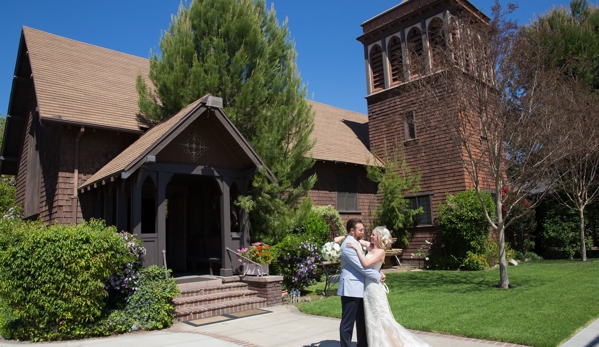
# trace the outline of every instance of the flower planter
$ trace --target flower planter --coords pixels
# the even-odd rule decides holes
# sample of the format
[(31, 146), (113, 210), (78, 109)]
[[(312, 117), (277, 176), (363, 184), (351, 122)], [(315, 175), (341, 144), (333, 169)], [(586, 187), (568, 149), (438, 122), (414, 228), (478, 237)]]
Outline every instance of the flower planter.
[(244, 275), (255, 276), (257, 276), (268, 275), (269, 271), (269, 264), (261, 264), (245, 263), (244, 266)]

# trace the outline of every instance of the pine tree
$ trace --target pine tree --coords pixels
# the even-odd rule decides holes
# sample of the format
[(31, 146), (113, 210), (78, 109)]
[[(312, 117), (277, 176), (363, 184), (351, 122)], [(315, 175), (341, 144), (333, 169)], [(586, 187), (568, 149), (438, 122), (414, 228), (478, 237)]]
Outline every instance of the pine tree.
[(266, 179), (263, 171), (254, 178), (250, 194), (238, 201), (250, 214), (252, 238), (265, 238), (289, 229), (288, 216), (315, 182), (315, 175), (297, 184), (300, 175), (313, 165), (313, 160), (305, 157), (313, 145), (310, 135), (313, 128), (313, 116), (306, 98), (306, 90), (296, 69), (296, 53), (286, 22), (279, 26), (274, 9), (267, 10), (265, 0), (193, 0), (189, 7), (181, 6), (177, 15), (173, 16), (169, 30), (165, 32), (159, 44), (160, 54), (155, 53), (151, 56), (149, 77), (153, 87), (146, 83), (142, 76), (138, 76), (137, 83), (141, 116), (150, 122), (157, 122), (176, 113), (185, 106), (208, 93), (222, 98), (225, 112), (265, 162), (278, 180), (273, 183)]
[(587, 0), (572, 0), (570, 4), (570, 11), (563, 7), (552, 9), (532, 23), (531, 27), (532, 31), (542, 30), (552, 34), (542, 36), (543, 44), (549, 51), (549, 64), (563, 69), (564, 73), (574, 76), (592, 86), (595, 90), (599, 90), (599, 8), (589, 5)]

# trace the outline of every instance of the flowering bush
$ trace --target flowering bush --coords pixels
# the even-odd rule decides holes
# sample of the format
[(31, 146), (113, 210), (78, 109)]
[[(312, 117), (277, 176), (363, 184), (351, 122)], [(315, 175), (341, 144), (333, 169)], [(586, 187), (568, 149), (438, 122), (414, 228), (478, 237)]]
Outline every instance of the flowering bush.
[(146, 249), (142, 246), (141, 241), (136, 239), (134, 235), (124, 231), (118, 234), (122, 237), (124, 242), (126, 243), (130, 253), (134, 260), (125, 264), (124, 268), (112, 274), (106, 285), (107, 290), (123, 294), (127, 294), (130, 292), (137, 290), (137, 286), (139, 277), (139, 270), (141, 270), (143, 258), (146, 253)]
[(276, 252), (275, 273), (283, 275), (283, 284), (286, 289), (290, 290), (295, 288), (301, 290), (314, 282), (317, 278), (317, 265), (321, 260), (320, 250), (312, 238), (301, 235), (291, 235), (286, 236), (282, 241), (275, 246)]
[[(249, 248), (242, 248), (237, 250), (238, 253), (247, 258), (258, 263), (263, 264), (269, 264), (275, 259), (268, 245), (262, 242), (257, 242), (252, 244)], [(239, 262), (243, 262), (243, 259), (239, 259)]]
[(468, 251), (467, 256), (462, 265), (462, 267), (466, 270), (470, 270), (477, 271), (485, 269), (483, 268), (487, 266), (488, 266), (486, 259), (482, 256), (472, 252)]
[(334, 242), (327, 242), (322, 246), (321, 251), (322, 259), (329, 261), (335, 262), (340, 260), (339, 259), (341, 254), (341, 250), (340, 245)]

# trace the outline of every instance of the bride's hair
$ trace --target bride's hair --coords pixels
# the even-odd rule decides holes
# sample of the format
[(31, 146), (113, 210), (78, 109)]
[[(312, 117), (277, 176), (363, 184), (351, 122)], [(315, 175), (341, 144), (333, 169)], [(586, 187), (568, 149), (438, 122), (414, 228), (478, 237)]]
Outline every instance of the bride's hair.
[(374, 229), (377, 233), (378, 237), (379, 247), (385, 250), (390, 249), (392, 244), (390, 231), (384, 226), (379, 226)]

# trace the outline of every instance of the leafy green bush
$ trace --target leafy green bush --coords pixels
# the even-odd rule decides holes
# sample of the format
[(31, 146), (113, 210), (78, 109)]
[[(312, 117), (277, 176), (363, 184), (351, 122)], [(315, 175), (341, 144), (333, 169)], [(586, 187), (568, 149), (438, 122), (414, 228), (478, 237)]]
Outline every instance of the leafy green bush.
[[(484, 256), (489, 266), (493, 266), (499, 264), (499, 246), (497, 241), (490, 237), (485, 246)], [(505, 242), (505, 246), (506, 260), (516, 259), (517, 252), (511, 248), (511, 244), (509, 242)]]
[(10, 209), (15, 207), (15, 201), (16, 189), (15, 180), (14, 176), (5, 176), (0, 178), (0, 217), (6, 216)]
[(329, 233), (329, 229), (328, 225), (325, 220), (321, 217), (314, 207), (302, 222), (301, 227), (302, 230), (305, 235), (314, 239), (318, 246), (322, 245), (328, 241)]
[(520, 261), (524, 261), (528, 259), (528, 260), (533, 261), (543, 260), (543, 258), (533, 252), (528, 252), (524, 253), (517, 251), (516, 253), (516, 257), (515, 259)]
[(127, 233), (117, 233), (114, 227), (106, 228), (103, 222), (94, 220), (74, 226), (55, 225), (47, 228), (42, 222), (24, 222), (18, 219), (1, 219), (0, 227), (0, 334), (6, 338), (40, 340), (65, 339), (107, 335), (131, 331), (133, 326), (147, 330), (163, 328), (172, 324), (174, 317), (172, 298), (179, 292), (172, 276), (165, 280), (163, 268), (155, 266), (140, 269), (139, 265), (145, 250), (133, 236)]
[(346, 231), (339, 213), (335, 208), (330, 205), (327, 206), (319, 206), (315, 207), (316, 211), (321, 218), (327, 223), (328, 227), (329, 233), (327, 241), (333, 241), (335, 237), (346, 234)]
[(488, 264), (484, 256), (468, 251), (466, 255), (466, 257), (462, 264), (462, 268), (466, 270), (478, 271), (482, 270), (486, 267), (488, 267)]
[[(484, 214), (482, 206), (475, 190), (468, 190), (454, 195), (448, 194), (446, 202), (440, 205), (437, 218), (441, 233), (446, 246), (450, 253), (458, 258), (465, 258), (468, 251), (479, 254), (485, 252), (485, 243), (488, 239), (490, 232), (490, 225)], [(484, 192), (480, 193), (487, 210), (490, 214), (495, 210), (493, 201), (491, 195)], [(493, 214), (490, 218), (495, 218)]]
[[(580, 219), (576, 211), (571, 210), (558, 205), (548, 211), (543, 221), (543, 230), (541, 234), (542, 242), (545, 247), (547, 256), (551, 258), (567, 257), (572, 258), (576, 253), (580, 253), (581, 246), (580, 237)], [(592, 236), (588, 233), (585, 236), (585, 242), (588, 249), (593, 243)]]
[(102, 221), (93, 220), (76, 225), (66, 226), (58, 224), (47, 227), (41, 222), (20, 222), (14, 219), (1, 219), (0, 224), (0, 299), (11, 315), (1, 329), (2, 335), (8, 338), (43, 340), (79, 337), (86, 335), (85, 325), (98, 319), (102, 313), (108, 293), (105, 287), (105, 281), (116, 269), (133, 260), (128, 251), (126, 245), (113, 227), (106, 227)]

